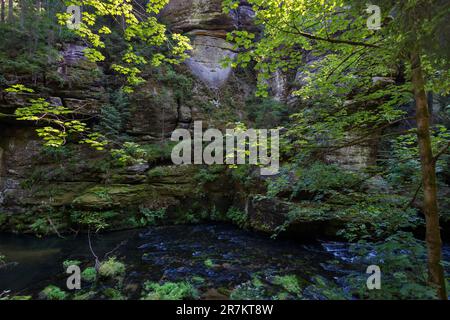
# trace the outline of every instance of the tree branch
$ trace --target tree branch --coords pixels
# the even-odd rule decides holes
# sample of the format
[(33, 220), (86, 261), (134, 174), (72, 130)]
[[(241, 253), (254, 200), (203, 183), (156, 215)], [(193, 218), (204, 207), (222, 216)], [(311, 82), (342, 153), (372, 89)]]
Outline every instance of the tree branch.
[(440, 157), (447, 152), (450, 147), (450, 142), (448, 142), (446, 146), (439, 151), (433, 159), (433, 162), (436, 163), (438, 161), (439, 157)]

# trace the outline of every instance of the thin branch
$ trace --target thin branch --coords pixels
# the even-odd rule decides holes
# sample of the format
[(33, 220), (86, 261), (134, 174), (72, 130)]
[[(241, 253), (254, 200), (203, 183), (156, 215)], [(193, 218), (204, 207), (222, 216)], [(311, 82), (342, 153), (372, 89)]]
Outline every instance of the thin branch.
[(439, 151), (433, 159), (433, 162), (436, 163), (440, 157), (449, 151), (450, 146), (450, 142), (448, 142), (446, 146)]
[(415, 201), (416, 200), (420, 190), (422, 189), (422, 181), (417, 188), (413, 196), (413, 197), (404, 208), (404, 210), (405, 210), (410, 207), (412, 206), (412, 205)]
[(98, 273), (100, 266), (100, 261), (98, 257), (95, 253), (92, 246), (91, 239), (90, 230), (90, 226), (88, 229), (88, 240), (89, 248), (91, 252), (95, 259), (95, 268)]
[(53, 222), (50, 217), (47, 217), (47, 219), (49, 223), (59, 238), (65, 239), (65, 237), (60, 234), (56, 227), (53, 223)]

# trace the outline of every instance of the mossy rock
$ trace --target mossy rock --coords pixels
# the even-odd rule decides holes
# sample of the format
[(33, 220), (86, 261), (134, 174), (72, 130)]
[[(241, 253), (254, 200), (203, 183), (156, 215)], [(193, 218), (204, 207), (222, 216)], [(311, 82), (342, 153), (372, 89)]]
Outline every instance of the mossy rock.
[(40, 298), (48, 300), (65, 300), (67, 297), (67, 293), (63, 291), (59, 288), (53, 285), (50, 285), (40, 292)]
[(158, 196), (155, 188), (144, 184), (135, 185), (119, 184), (112, 184), (114, 185), (100, 186), (96, 186), (87, 190), (73, 200), (73, 204), (77, 207), (84, 208), (106, 209), (114, 207), (122, 207), (144, 202), (149, 199), (155, 198)]
[(166, 184), (170, 185), (175, 184), (191, 184), (195, 183), (194, 175), (199, 171), (194, 165), (175, 165), (171, 166), (159, 166), (152, 169), (147, 172), (148, 182), (151, 184)]
[(28, 197), (24, 197), (20, 200), (22, 205), (39, 205), (44, 202), (52, 206), (57, 207), (66, 205), (70, 205), (77, 196), (86, 189), (93, 185), (92, 183), (84, 182), (60, 182), (54, 183), (40, 184), (39, 187), (31, 191)]

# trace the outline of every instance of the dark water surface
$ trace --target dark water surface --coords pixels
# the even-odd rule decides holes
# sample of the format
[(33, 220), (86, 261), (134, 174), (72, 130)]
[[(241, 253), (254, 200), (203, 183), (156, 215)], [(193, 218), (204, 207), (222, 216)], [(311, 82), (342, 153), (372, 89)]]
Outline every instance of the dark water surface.
[[(267, 237), (238, 229), (232, 226), (215, 224), (213, 225), (187, 225), (156, 227), (143, 230), (135, 230), (115, 232), (92, 236), (92, 243), (95, 253), (101, 258), (113, 249), (113, 254), (121, 258), (127, 265), (128, 282), (133, 282), (133, 276), (139, 284), (143, 279), (158, 281), (162, 279), (170, 281), (189, 280), (193, 275), (204, 278), (211, 283), (211, 287), (224, 287), (229, 288), (251, 279), (252, 274), (263, 271), (267, 274), (297, 274), (304, 277), (327, 272), (319, 265), (332, 257), (320, 243), (302, 244), (281, 240), (273, 240)], [(40, 239), (33, 236), (2, 234), (0, 238), (0, 252), (6, 256), (10, 264), (0, 270), (0, 291), (9, 290), (14, 293), (26, 294), (42, 288), (49, 283), (64, 284), (64, 273), (62, 262), (68, 259), (75, 259), (94, 262), (88, 243), (87, 235), (83, 234), (65, 239), (54, 237)], [(213, 267), (204, 261), (213, 262)]]
[[(294, 274), (305, 280), (318, 275), (335, 280), (343, 271), (326, 268), (327, 262), (336, 257), (344, 259), (347, 253), (345, 244), (334, 242), (323, 242), (301, 243), (284, 240), (273, 240), (268, 237), (245, 231), (232, 226), (219, 224), (205, 224), (203, 225), (186, 225), (155, 227), (146, 229), (115, 232), (92, 236), (92, 247), (101, 260), (108, 252), (120, 258), (127, 265), (127, 274), (124, 285), (135, 290), (129, 297), (138, 298), (142, 283), (147, 280), (154, 281), (186, 281), (198, 276), (205, 280), (203, 296), (217, 295), (217, 287), (232, 290), (235, 286), (250, 280), (255, 273), (263, 273), (265, 278), (278, 275)], [(66, 277), (62, 264), (66, 259), (76, 259), (92, 266), (94, 262), (93, 256), (89, 248), (87, 235), (83, 234), (65, 239), (54, 237), (39, 239), (33, 236), (0, 234), (0, 253), (7, 256), (8, 266), (0, 269), (0, 292), (10, 289), (12, 294), (30, 295), (34, 296), (47, 285), (54, 284), (64, 289)], [(448, 247), (446, 253), (446, 260), (450, 258)]]

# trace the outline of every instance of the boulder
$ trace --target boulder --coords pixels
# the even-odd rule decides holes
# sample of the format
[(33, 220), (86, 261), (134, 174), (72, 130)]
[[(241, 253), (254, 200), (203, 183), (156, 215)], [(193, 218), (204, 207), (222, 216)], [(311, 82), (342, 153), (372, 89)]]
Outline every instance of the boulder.
[[(328, 237), (332, 237), (336, 236), (337, 232), (346, 222), (345, 218), (336, 214), (332, 213), (314, 216), (307, 213), (314, 210), (310, 203), (295, 203), (275, 198), (270, 198), (262, 196), (256, 196), (251, 198), (247, 209), (250, 225), (254, 230), (270, 234), (277, 233), (280, 227), (287, 221), (291, 221), (284, 231), (279, 235), (284, 236), (288, 236), (292, 238), (316, 238), (319, 236)], [(293, 217), (292, 212), (305, 212), (297, 214)], [(312, 208), (309, 210), (308, 206)]]

